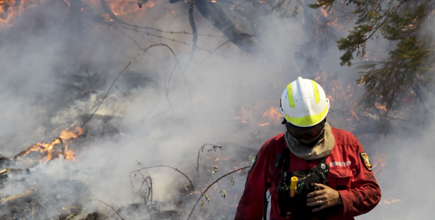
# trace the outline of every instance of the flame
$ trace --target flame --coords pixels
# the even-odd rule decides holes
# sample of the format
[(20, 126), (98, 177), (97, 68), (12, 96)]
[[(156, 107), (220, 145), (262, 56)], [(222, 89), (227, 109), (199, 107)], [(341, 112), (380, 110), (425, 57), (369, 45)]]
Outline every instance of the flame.
[(389, 155), (380, 153), (377, 151), (375, 155), (373, 157), (372, 164), (374, 172), (378, 173), (382, 171), (383, 171), (384, 168), (389, 158)]
[(375, 101), (375, 106), (376, 108), (385, 112), (387, 112), (387, 110), (386, 105), (382, 105), (376, 102)]
[(149, 0), (143, 2), (147, 2), (145, 4), (141, 4), (140, 8), (138, 5), (138, 0), (106, 0), (106, 1), (113, 13), (117, 16), (124, 16), (132, 14), (141, 10), (143, 10), (149, 8), (153, 8), (155, 4), (153, 1)]
[(192, 191), (191, 190), (190, 195), (196, 194), (200, 194), (202, 192), (198, 190), (194, 190), (196, 191)]
[[(0, 30), (5, 27), (9, 27), (13, 25), (17, 18), (22, 12), (28, 8), (35, 7), (40, 5), (42, 0), (0, 0)], [(109, 6), (112, 11), (114, 15), (119, 16), (136, 15), (135, 13), (142, 10), (149, 8), (153, 8), (155, 6), (155, 2), (152, 0), (112, 0), (105, 0)], [(82, 2), (92, 7), (102, 9), (101, 0), (89, 0), (87, 1)], [(71, 0), (63, 0), (68, 7), (71, 7)], [(109, 15), (101, 14), (105, 19)], [(81, 8), (81, 12), (85, 10), (85, 8)], [(112, 19), (106, 19), (106, 21), (110, 21)], [(139, 2), (144, 2), (140, 5)]]
[[(33, 151), (34, 152), (38, 151), (42, 154), (46, 154), (42, 160), (46, 162), (58, 157), (64, 155), (65, 159), (71, 159), (75, 160), (74, 152), (67, 147), (71, 143), (70, 139), (74, 139), (83, 133), (83, 129), (79, 127), (75, 127), (72, 131), (66, 129), (61, 132), (60, 136), (50, 143), (38, 143), (29, 147), (23, 155), (26, 155)], [(60, 144), (64, 144), (64, 149), (58, 146)]]
[(356, 112), (352, 109), (350, 111), (352, 115), (352, 117), (346, 120), (350, 121), (355, 118), (355, 120), (359, 120), (359, 118)]
[(320, 8), (320, 10), (323, 16), (326, 18), (328, 17), (328, 13), (327, 10), (323, 9), (325, 8)]
[(71, 7), (71, 5), (69, 1), (68, 0), (64, 0), (64, 2), (69, 6), (67, 7)]
[(383, 203), (386, 204), (391, 204), (396, 203), (402, 201), (401, 199), (394, 199), (390, 201), (385, 200)]
[[(282, 115), (279, 109), (280, 108), (274, 107), (270, 107), (268, 110), (263, 113), (262, 117), (270, 120), (275, 123), (279, 123), (281, 119)], [(269, 124), (268, 122), (267, 124)]]
[(38, 0), (0, 0), (0, 28), (11, 26), (13, 24), (17, 17), (24, 9), (32, 6), (38, 4)]

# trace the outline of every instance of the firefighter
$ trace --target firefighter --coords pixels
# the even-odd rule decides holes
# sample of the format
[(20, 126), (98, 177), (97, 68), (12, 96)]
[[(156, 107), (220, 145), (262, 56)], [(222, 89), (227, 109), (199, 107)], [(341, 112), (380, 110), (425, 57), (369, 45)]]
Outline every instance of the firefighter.
[[(267, 218), (266, 213), (270, 207), (270, 219), (290, 219), (295, 220), (304, 219), (351, 220), (356, 216), (369, 212), (379, 203), (381, 196), (380, 188), (375, 178), (369, 158), (357, 138), (350, 132), (330, 126), (326, 120), (330, 105), (323, 89), (317, 82), (299, 77), (285, 88), (281, 98), (280, 108), (284, 121), (286, 132), (279, 134), (265, 142), (256, 156), (248, 173), (244, 191), (238, 204), (235, 220), (258, 220)], [(290, 181), (293, 176), (298, 177), (295, 190), (291, 192)]]

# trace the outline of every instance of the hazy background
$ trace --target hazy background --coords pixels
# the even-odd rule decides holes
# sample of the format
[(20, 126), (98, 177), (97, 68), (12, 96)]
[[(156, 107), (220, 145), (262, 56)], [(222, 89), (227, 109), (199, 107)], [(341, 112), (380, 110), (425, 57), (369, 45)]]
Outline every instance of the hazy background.
[[(146, 29), (130, 30), (130, 26), (108, 21), (98, 0), (81, 3), (47, 0), (38, 5), (34, 4), (0, 29), (0, 155), (12, 157), (36, 142), (50, 142), (59, 135), (60, 131), (71, 126), (80, 126), (96, 109), (110, 87), (108, 95), (94, 117), (84, 126), (85, 133), (70, 148), (76, 152), (76, 161), (58, 159), (45, 163), (31, 163), (30, 174), (22, 181), (7, 185), (0, 190), (0, 197), (15, 195), (35, 185), (41, 198), (65, 194), (66, 187), (73, 195), (64, 196), (57, 206), (43, 207), (40, 216), (50, 218), (64, 212), (60, 208), (78, 201), (84, 208), (83, 213), (98, 211), (115, 218), (113, 211), (100, 203), (88, 199), (98, 199), (120, 209), (120, 214), (127, 219), (148, 219), (148, 213), (144, 207), (134, 209), (131, 204), (143, 204), (141, 186), (143, 179), (137, 172), (132, 178), (130, 173), (144, 166), (167, 165), (178, 169), (189, 176), (194, 183), (196, 190), (202, 190), (219, 177), (235, 169), (249, 165), (249, 155), (255, 155), (262, 143), (283, 130), (277, 109), (283, 88), (290, 82), (301, 76), (318, 80), (330, 96), (332, 107), (328, 120), (334, 126), (353, 131), (360, 140), (374, 163), (378, 165), (375, 172), (383, 193), (382, 202), (371, 212), (356, 219), (430, 219), (432, 171), (434, 150), (432, 146), (434, 126), (430, 124), (431, 116), (419, 113), (407, 123), (391, 122), (398, 127), (390, 135), (378, 137), (375, 123), (366, 125), (364, 130), (358, 127), (360, 121), (373, 116), (357, 108), (357, 100), (363, 89), (354, 83), (358, 76), (358, 69), (339, 66), (339, 53), (335, 41), (317, 42), (322, 34), (330, 34), (336, 39), (346, 34), (350, 26), (334, 27), (323, 31), (308, 23), (303, 13), (318, 13), (317, 17), (322, 18), (321, 10), (303, 10), (292, 5), (287, 8), (299, 11), (293, 16), (283, 17), (273, 13), (265, 17), (260, 17), (261, 31), (257, 32), (257, 39), (263, 46), (258, 56), (247, 55), (231, 43), (227, 43), (210, 56), (210, 51), (228, 40), (195, 10), (195, 21), (200, 34), (194, 58), (187, 69), (191, 51), (192, 35), (168, 33)], [(154, 208), (161, 211), (176, 210), (181, 219), (186, 219), (200, 193), (190, 195), (184, 188), (190, 184), (184, 176), (170, 168), (159, 167), (148, 170), (152, 178)], [(140, 10), (134, 1), (125, 1), (131, 12), (119, 17), (122, 21), (166, 31), (191, 31), (188, 20), (187, 5), (182, 2), (170, 4), (165, 1), (149, 2)], [(232, 219), (245, 182), (246, 171), (224, 178), (210, 189), (203, 209), (199, 203), (191, 219)], [(368, 50), (376, 54), (378, 60), (385, 56), (390, 45), (380, 39), (369, 44)], [(176, 56), (163, 46), (153, 47), (133, 61), (112, 87), (110, 85), (133, 58), (144, 48), (159, 43), (169, 45)], [(209, 145), (201, 154), (199, 178), (196, 169), (198, 152), (201, 146), (208, 143), (223, 147), (208, 151)], [(428, 30), (433, 32), (433, 21), (428, 21)], [(226, 190), (226, 199), (222, 198), (219, 190)], [(351, 109), (357, 112), (358, 117), (352, 116)], [(218, 172), (213, 174), (214, 166), (218, 166)], [(2, 209), (0, 214), (8, 213), (8, 209)]]

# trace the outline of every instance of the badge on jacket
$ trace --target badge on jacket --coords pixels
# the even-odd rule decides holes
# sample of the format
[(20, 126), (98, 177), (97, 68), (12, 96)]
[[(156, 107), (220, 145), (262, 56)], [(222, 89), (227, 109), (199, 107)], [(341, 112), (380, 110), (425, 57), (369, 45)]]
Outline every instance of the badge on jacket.
[(360, 153), (361, 158), (364, 165), (367, 170), (371, 171), (372, 169), (372, 165), (368, 156), (367, 153), (363, 152), (364, 153)]

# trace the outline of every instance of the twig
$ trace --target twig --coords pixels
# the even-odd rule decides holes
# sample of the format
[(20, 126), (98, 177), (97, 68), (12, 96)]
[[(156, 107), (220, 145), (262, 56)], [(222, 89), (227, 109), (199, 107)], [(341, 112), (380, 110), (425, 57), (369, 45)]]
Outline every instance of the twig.
[(212, 51), (211, 52), (208, 56), (195, 67), (194, 71), (200, 66), (207, 60), (220, 48), (230, 42), (230, 40), (228, 40), (224, 42), (217, 47)]
[(154, 166), (144, 167), (138, 170), (136, 170), (129, 173), (131, 173), (138, 172), (145, 169), (160, 167), (164, 167), (171, 168), (180, 173), (187, 178), (190, 183), (192, 190), (194, 190), (194, 186), (192, 182), (189, 177), (178, 169), (171, 166), (165, 165), (156, 165)]
[(121, 220), (125, 220), (118, 212), (115, 208), (102, 201), (98, 199), (90, 199), (90, 201), (95, 200), (93, 201), (97, 201), (104, 204), (112, 209), (121, 219)]
[(118, 28), (114, 27), (111, 27), (116, 31), (120, 33), (120, 34), (125, 36), (131, 40), (131, 42), (132, 40), (134, 44), (141, 50), (142, 48), (138, 42), (129, 35), (125, 33), (120, 31)]
[[(132, 30), (135, 31), (138, 29), (150, 30), (162, 33), (173, 34), (180, 34), (193, 35), (193, 33), (190, 33), (186, 31), (167, 31), (151, 27), (147, 27), (134, 25), (122, 22), (121, 23), (121, 24), (129, 26), (128, 29), (127, 27), (123, 27), (123, 28)], [(216, 36), (208, 34), (203, 34), (197, 33), (198, 36), (200, 36), (212, 38), (227, 38), (224, 35)]]
[(225, 177), (236, 172), (249, 168), (251, 166), (245, 166), (245, 167), (237, 169), (226, 174), (222, 176), (216, 180), (205, 189), (199, 197), (191, 211), (187, 219), (188, 220), (189, 220), (196, 206), (200, 200), (202, 196), (206, 193), (208, 189), (220, 180)]
[(190, 95), (190, 91), (188, 85), (187, 86), (187, 81), (185, 77), (182, 69), (178, 61), (178, 59), (175, 53), (172, 49), (172, 48), (165, 44), (160, 43), (158, 44), (153, 44), (146, 48), (141, 50), (137, 55), (130, 59), (129, 63), (120, 71), (118, 75), (112, 83), (108, 89), (106, 93), (99, 104), (92, 114), (85, 120), (81, 126), (83, 128), (90, 120), (96, 113), (101, 106), (104, 101), (107, 97), (112, 88), (118, 79), (128, 68), (137, 58), (150, 49), (154, 47), (161, 46), (168, 48), (175, 58), (177, 63), (177, 65), (182, 73), (183, 76)]
[[(148, 188), (151, 188), (151, 197), (149, 201), (150, 201), (150, 204), (152, 204), (153, 194), (152, 188), (152, 180), (151, 176), (148, 171), (147, 169), (141, 162), (137, 161), (136, 161), (138, 165), (139, 165), (143, 168), (141, 169), (144, 169), (148, 176), (150, 180), (150, 184), (151, 186)], [(139, 173), (143, 176), (141, 172), (139, 170)], [(146, 181), (146, 178), (145, 179)]]
[[(145, 178), (140, 187), (138, 190), (139, 191), (142, 187), (145, 184), (143, 183), (147, 183), (148, 191), (148, 198), (145, 198), (144, 196), (144, 204), (147, 204), (149, 200), (150, 201), (150, 205), (152, 205), (152, 180), (150, 176), (149, 176)], [(150, 182), (148, 183), (147, 179), (148, 180), (149, 178)]]
[(215, 145), (207, 143), (205, 144), (203, 144), (200, 148), (197, 155), (197, 167), (196, 167), (198, 175), (199, 177), (199, 164), (200, 152), (204, 152), (203, 151), (206, 146), (212, 146), (213, 150), (217, 151), (215, 150), (218, 148), (222, 149), (222, 146)]

